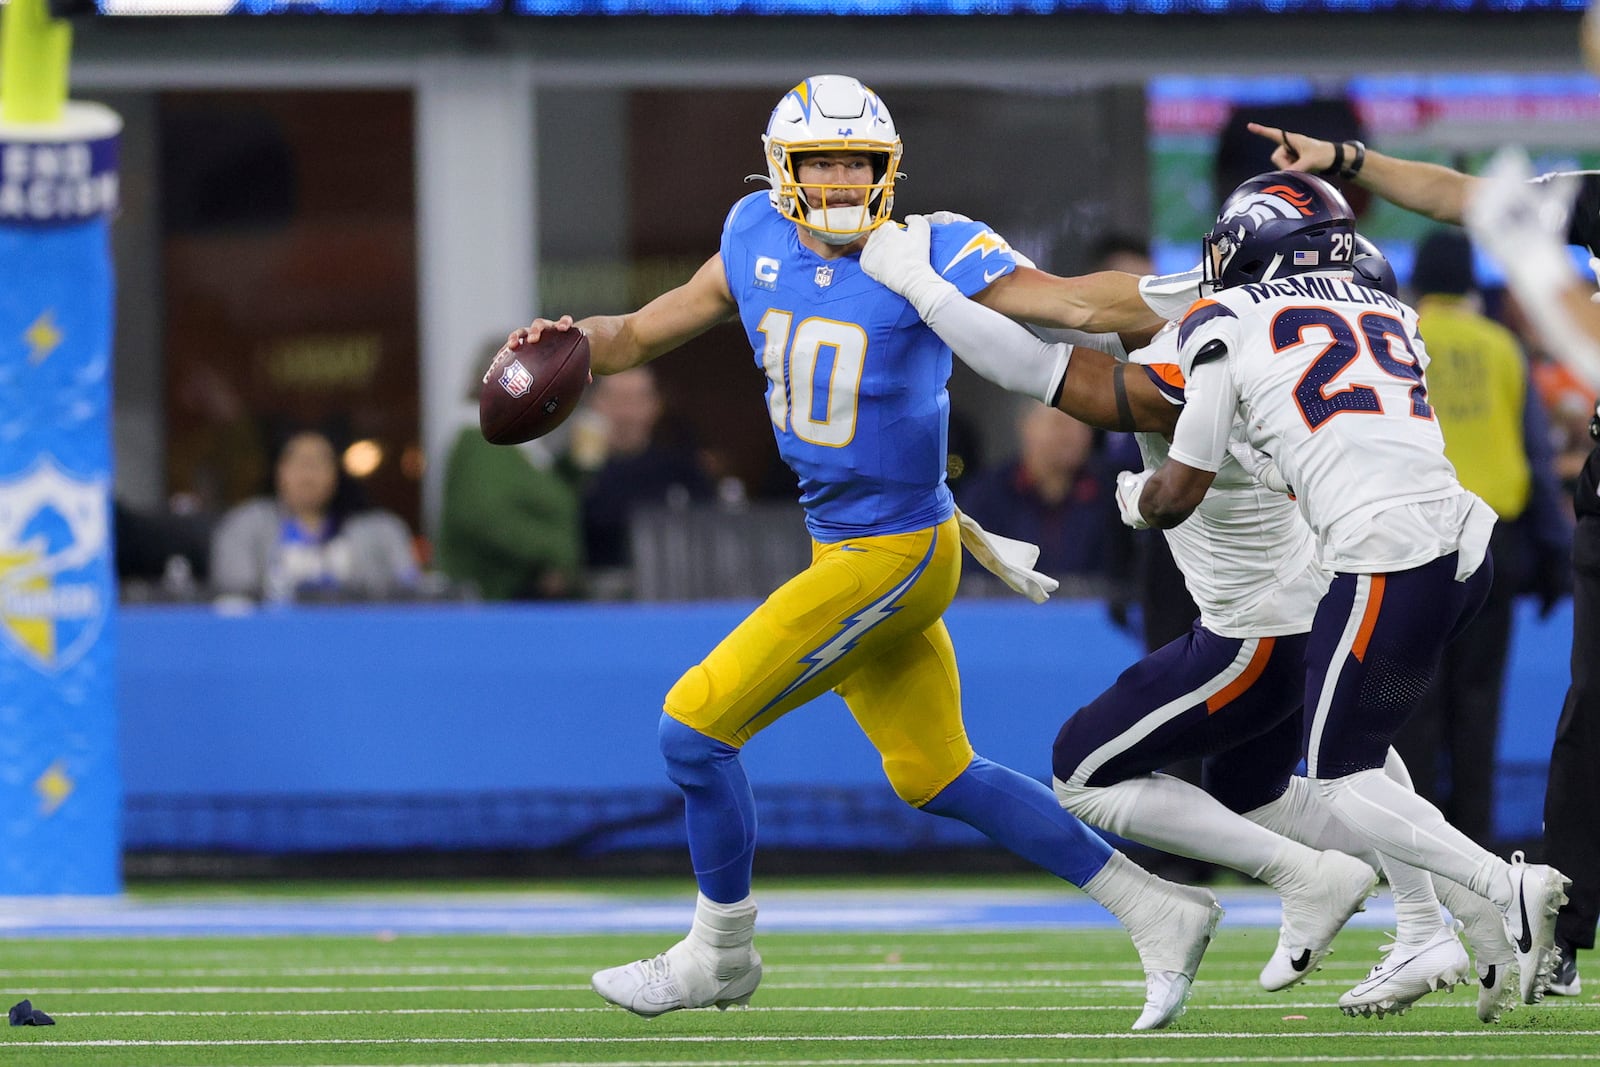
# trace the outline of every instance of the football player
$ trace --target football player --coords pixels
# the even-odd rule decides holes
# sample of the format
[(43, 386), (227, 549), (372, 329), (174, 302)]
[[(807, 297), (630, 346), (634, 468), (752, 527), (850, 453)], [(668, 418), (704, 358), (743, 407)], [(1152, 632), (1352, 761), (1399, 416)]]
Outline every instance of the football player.
[[(581, 329), (588, 335), (594, 373), (613, 373), (652, 360), (728, 318), (739, 317), (766, 380), (767, 408), (781, 454), (798, 476), (814, 552), (812, 565), (777, 590), (668, 692), (658, 734), (669, 775), (684, 793), (690, 852), (699, 892), (690, 934), (657, 957), (599, 971), (592, 984), (601, 997), (641, 1015), (748, 1002), (761, 980), (751, 879), (757, 813), (739, 758), (743, 745), (789, 712), (830, 690), (838, 692), (873, 745), (898, 796), (921, 810), (962, 820), (1087, 892), (1127, 926), (1146, 972), (1146, 1004), (1133, 1029), (1162, 1028), (1180, 1013), (1221, 911), (1210, 891), (1168, 884), (1124, 858), (1058, 804), (1043, 784), (976, 755), (963, 727), (954, 651), (941, 617), (957, 589), (961, 542), (952, 498), (944, 483), (950, 351), (901, 298), (861, 272), (858, 253), (870, 233), (889, 219), (903, 146), (879, 96), (849, 76), (808, 77), (779, 100), (763, 138), (770, 188), (739, 200), (726, 217), (719, 249), (688, 282), (627, 315), (535, 320), (509, 338), (513, 348), (550, 330)], [(981, 223), (955, 222), (935, 228), (932, 251), (946, 278), (985, 301), (1047, 303), (1055, 325), (1133, 329), (1156, 320), (1121, 278), (1109, 293), (1092, 276), (1072, 290), (1018, 265), (1006, 244)]]
[[(1589, 252), (1591, 268), (1600, 273), (1600, 170), (1549, 174), (1530, 180), (1531, 169), (1519, 153), (1499, 156), (1482, 179), (1434, 164), (1393, 157), (1349, 143), (1338, 145), (1299, 133), (1252, 124), (1252, 131), (1277, 143), (1272, 161), (1283, 168), (1325, 173), (1342, 156), (1341, 173), (1387, 200), (1442, 222), (1468, 225), (1474, 239), (1502, 262), (1512, 289), (1550, 342), (1549, 351), (1600, 393), (1600, 304), (1594, 303), (1594, 288), (1574, 269), (1564, 245), (1579, 245)], [(1573, 623), (1571, 678), (1553, 744), (1544, 811), (1545, 848), (1575, 879), (1557, 922), (1557, 946), (1562, 955), (1549, 991), (1565, 996), (1581, 993), (1576, 951), (1593, 948), (1600, 911), (1600, 837), (1593, 814), (1600, 805), (1600, 777), (1591, 772), (1600, 757), (1600, 676), (1592, 651), (1600, 636), (1600, 450), (1592, 451), (1574, 490)], [(1600, 3), (1591, 3), (1585, 19), (1584, 47), (1592, 69), (1600, 70)], [(1590, 432), (1600, 440), (1599, 413)]]
[[(1425, 873), (1375, 854), (1363, 840), (1343, 830), (1302, 779), (1292, 777), (1300, 758), (1305, 644), (1328, 577), (1316, 560), (1314, 539), (1288, 495), (1262, 487), (1231, 455), (1193, 519), (1165, 533), (1202, 615), (1195, 629), (1128, 669), (1110, 689), (1066, 721), (1054, 747), (1055, 792), (1065, 807), (1095, 826), (1168, 851), (1232, 867), (1275, 887), (1283, 897), (1284, 920), (1278, 945), (1259, 978), (1267, 990), (1287, 989), (1315, 970), (1338, 930), (1369, 896), (1379, 863), (1387, 868), (1396, 898), (1397, 943), (1367, 979), (1340, 998), (1348, 1014), (1400, 1014), (1424, 994), (1465, 981), (1469, 964), (1454, 931), (1442, 923), (1433, 884)], [(1119, 345), (1115, 337), (1082, 337), (1091, 349), (1049, 343), (965, 298), (930, 267), (924, 222), (913, 217), (903, 232), (888, 226), (874, 232), (862, 257), (867, 273), (905, 294), (957, 355), (991, 380), (1019, 376), (1016, 368), (1067, 363), (1056, 406), (1100, 425), (1119, 426), (1107, 418), (1105, 361)], [(1495, 908), (1459, 885), (1441, 883), (1453, 912), (1466, 920), (1483, 980), (1478, 1011), (1485, 1022), (1497, 1020), (1512, 987), (1505, 977), (1512, 955)], [(1114, 377), (1111, 388), (1169, 399), (1174, 421), (1183, 396), (1173, 327), (1129, 357), (1146, 372)], [(1177, 318), (1197, 294), (1196, 279), (1146, 280), (1150, 300)], [(1394, 274), (1376, 248), (1358, 237), (1357, 277), (1364, 283), (1394, 293)], [(1178, 759), (1208, 756), (1207, 779), (1218, 799), (1179, 779), (1154, 772)], [(1136, 435), (1150, 470), (1167, 456), (1166, 437), (1147, 430)], [(1393, 755), (1388, 771), (1409, 786), (1403, 763)]]
[(1492, 571), (1487, 545), (1495, 514), (1456, 480), (1426, 396), (1426, 357), (1412, 309), (1387, 294), (1354, 285), (1349, 278), (1355, 235), (1352, 214), (1342, 195), (1320, 177), (1277, 170), (1247, 180), (1229, 195), (1203, 245), (1208, 298), (1193, 305), (1180, 324), (1178, 344), (1186, 398), (1168, 457), (1158, 470), (1119, 475), (1117, 497), (1125, 522), (1136, 528), (1176, 526), (1194, 512), (1222, 468), (1236, 417), (1242, 418), (1249, 448), (1267, 457), (1277, 483), (1291, 486), (1333, 580), (1317, 608), (1306, 652), (1305, 725), (1307, 773), (1341, 821), (1367, 838), (1375, 850), (1466, 886), (1499, 906), (1518, 957), (1522, 998), (1535, 1002), (1551, 981), (1556, 916), (1569, 880), (1552, 866), (1527, 864), (1519, 851), (1507, 863), (1450, 826), (1434, 806), (1384, 774), (1389, 742), (1430, 680), (1445, 642), (1482, 602)]

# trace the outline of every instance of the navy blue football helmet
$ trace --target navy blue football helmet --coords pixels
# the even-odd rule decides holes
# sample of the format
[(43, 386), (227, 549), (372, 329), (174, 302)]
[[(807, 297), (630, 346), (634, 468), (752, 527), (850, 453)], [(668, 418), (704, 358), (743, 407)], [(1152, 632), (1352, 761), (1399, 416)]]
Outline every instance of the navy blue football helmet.
[(1379, 248), (1365, 236), (1357, 234), (1354, 240), (1354, 253), (1352, 266), (1355, 281), (1361, 285), (1381, 291), (1392, 297), (1398, 298), (1399, 287), (1393, 268)]
[(1353, 212), (1341, 193), (1325, 181), (1308, 173), (1276, 171), (1258, 175), (1240, 184), (1224, 202), (1212, 230), (1203, 237), (1205, 281), (1214, 291), (1314, 271), (1351, 269), (1355, 234)]

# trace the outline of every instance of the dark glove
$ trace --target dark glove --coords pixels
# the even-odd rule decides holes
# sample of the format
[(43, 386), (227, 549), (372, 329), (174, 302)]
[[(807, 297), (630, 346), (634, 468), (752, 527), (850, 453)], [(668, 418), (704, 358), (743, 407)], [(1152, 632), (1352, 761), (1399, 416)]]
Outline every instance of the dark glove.
[(43, 1011), (33, 1008), (30, 1000), (25, 999), (11, 1008), (9, 1012), (9, 1021), (11, 1026), (22, 1026), (33, 1025), (40, 1026), (55, 1025), (54, 1020)]

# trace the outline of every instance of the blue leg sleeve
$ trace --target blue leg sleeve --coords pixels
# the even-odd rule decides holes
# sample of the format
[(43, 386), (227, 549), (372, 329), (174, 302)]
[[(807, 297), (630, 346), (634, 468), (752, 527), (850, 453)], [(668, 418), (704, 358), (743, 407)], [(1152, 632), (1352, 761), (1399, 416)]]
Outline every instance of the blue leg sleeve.
[(663, 714), (659, 726), (659, 740), (669, 777), (684, 793), (689, 850), (699, 890), (710, 900), (720, 903), (735, 903), (750, 895), (756, 834), (756, 815), (753, 795), (739, 759), (739, 750), (701, 733)]
[(1080, 820), (1062, 808), (1049, 788), (1030, 778), (979, 756), (963, 772), (921, 809), (965, 822), (1016, 854), (1080, 887), (1095, 876), (1110, 858), (1113, 849)]

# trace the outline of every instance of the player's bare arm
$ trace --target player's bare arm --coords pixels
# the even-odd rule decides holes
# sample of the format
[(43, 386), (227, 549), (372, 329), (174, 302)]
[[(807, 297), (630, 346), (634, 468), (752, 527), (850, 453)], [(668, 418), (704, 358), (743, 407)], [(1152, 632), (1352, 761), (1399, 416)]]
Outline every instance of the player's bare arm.
[[(1054, 404), (1062, 411), (1094, 426), (1120, 430), (1170, 431), (1177, 420), (1173, 407), (1138, 367), (1129, 374), (1111, 355), (1093, 348), (1044, 341), (1001, 312), (965, 297), (929, 263), (930, 230), (927, 218), (912, 215), (903, 227), (885, 226), (873, 231), (860, 260), (866, 274), (905, 297), (955, 355), (986, 379), (1009, 390)], [(1138, 297), (1133, 275), (1121, 275), (1130, 280), (1129, 289)]]
[(1056, 276), (1031, 267), (1020, 266), (1014, 271), (999, 278), (972, 298), (1016, 320), (1044, 326), (1104, 333), (1128, 333), (1159, 328), (1164, 322), (1147, 305), (1138, 291), (1138, 276), (1111, 270), (1073, 277)]
[(1138, 498), (1139, 511), (1150, 526), (1158, 528), (1170, 528), (1184, 521), (1199, 506), (1215, 477), (1214, 472), (1196, 468), (1169, 458), (1146, 482)]
[(734, 315), (737, 309), (727, 286), (720, 253), (707, 260), (689, 281), (659, 296), (636, 311), (625, 315), (593, 316), (575, 322), (569, 315), (555, 320), (540, 318), (510, 334), (508, 344), (512, 349), (536, 342), (545, 330), (581, 329), (589, 339), (591, 368), (594, 374), (613, 374), (650, 362)]
[(1355, 183), (1398, 206), (1445, 223), (1460, 224), (1476, 178), (1450, 168), (1428, 162), (1400, 159), (1363, 147), (1358, 165), (1353, 142), (1330, 142), (1296, 132), (1250, 122), (1248, 130), (1277, 144), (1271, 160), (1279, 169), (1324, 174), (1342, 162), (1342, 173)]
[(1176, 425), (1181, 408), (1166, 399), (1150, 379), (1142, 366), (1121, 362), (1106, 353), (1081, 346), (1074, 346), (1056, 406), (1064, 412), (1092, 426), (1109, 430), (1155, 432), (1170, 436)]

